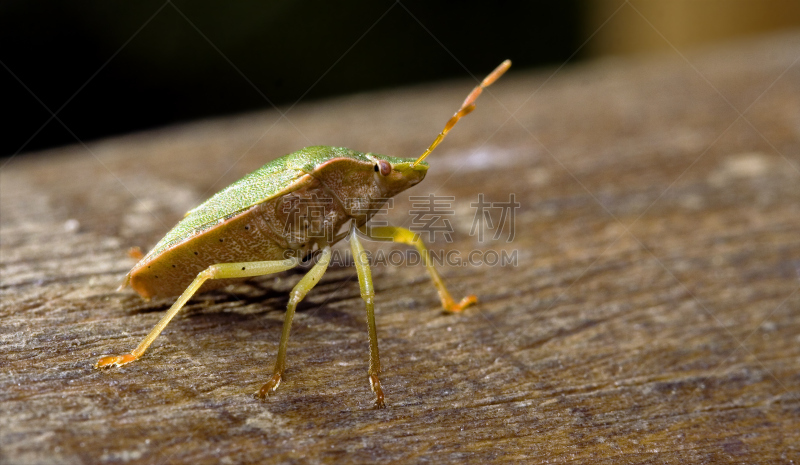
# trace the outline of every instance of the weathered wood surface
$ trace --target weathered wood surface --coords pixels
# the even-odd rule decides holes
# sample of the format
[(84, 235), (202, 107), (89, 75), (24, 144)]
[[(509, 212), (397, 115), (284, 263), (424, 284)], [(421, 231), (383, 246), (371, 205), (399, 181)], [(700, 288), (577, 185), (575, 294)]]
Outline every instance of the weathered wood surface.
[[(180, 463), (301, 462), (484, 463), (797, 463), (800, 459), (800, 291), (800, 35), (789, 34), (677, 57), (601, 61), (563, 69), (511, 73), (500, 81), (431, 158), (430, 177), (408, 194), (453, 196), (453, 244), (437, 238), (433, 249), (518, 252), (518, 266), (446, 266), (441, 269), (455, 294), (477, 293), (482, 303), (458, 315), (441, 314), (433, 287), (420, 266), (375, 266), (378, 324), (388, 409), (374, 411), (366, 377), (368, 353), (363, 309), (353, 268), (334, 267), (308, 297), (295, 319), (285, 381), (266, 403), (250, 396), (267, 379), (274, 361), (286, 297), (298, 273), (260, 279), (195, 298), (140, 361), (119, 369), (98, 371), (91, 368), (98, 356), (133, 349), (171, 303), (170, 299), (145, 302), (130, 291), (114, 292), (132, 261), (125, 254), (129, 246), (150, 247), (186, 211), (217, 190), (274, 157), (313, 143), (414, 157), (426, 145), (473, 84), (467, 81), (347, 98), (294, 108), (284, 120), (274, 111), (200, 123), (58, 150), (8, 162), (0, 174), (1, 201), (0, 456), (1, 463)], [(512, 192), (519, 203), (512, 242), (470, 236), (478, 193), (490, 201), (507, 201)], [(406, 195), (396, 201), (391, 221), (410, 224)]]

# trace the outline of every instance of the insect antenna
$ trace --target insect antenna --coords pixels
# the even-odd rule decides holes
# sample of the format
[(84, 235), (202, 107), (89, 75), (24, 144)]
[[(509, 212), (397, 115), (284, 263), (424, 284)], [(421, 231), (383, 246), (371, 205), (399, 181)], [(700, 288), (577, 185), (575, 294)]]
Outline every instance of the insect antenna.
[(475, 101), (485, 88), (492, 84), (508, 70), (511, 65), (511, 61), (507, 59), (497, 67), (477, 86), (473, 89), (464, 101), (461, 106), (448, 121), (442, 131), (420, 157), (411, 164), (412, 168), (422, 161), (433, 151), (460, 119), (468, 114), (475, 109)]

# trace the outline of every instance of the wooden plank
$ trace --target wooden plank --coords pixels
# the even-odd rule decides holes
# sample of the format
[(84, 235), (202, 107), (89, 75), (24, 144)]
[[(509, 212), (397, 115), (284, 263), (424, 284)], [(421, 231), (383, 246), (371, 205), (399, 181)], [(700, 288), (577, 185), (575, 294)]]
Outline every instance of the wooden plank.
[[(375, 265), (378, 327), (388, 409), (376, 412), (366, 378), (368, 351), (363, 309), (353, 268), (334, 266), (298, 311), (290, 343), (288, 372), (276, 395), (261, 403), (250, 396), (270, 376), (287, 294), (300, 273), (263, 278), (195, 298), (140, 361), (108, 372), (91, 369), (98, 356), (132, 349), (154, 325), (172, 300), (143, 301), (130, 291), (114, 292), (132, 262), (124, 253), (129, 246), (152, 246), (185, 212), (217, 190), (275, 157), (312, 144), (336, 145), (412, 157), (423, 150), (474, 83), (466, 82), (351, 97), (297, 107), (282, 117), (274, 111), (204, 122), (30, 155), (9, 161), (0, 172), (0, 367), (0, 463), (125, 463), (360, 462), (796, 463), (800, 457), (800, 104), (798, 100), (800, 35), (792, 34), (740, 43), (683, 57), (599, 61), (561, 70), (513, 71), (490, 90), (430, 160), (430, 176), (409, 195), (440, 195), (452, 228), (452, 243), (437, 234), (432, 249), (459, 252), (461, 261), (440, 268), (455, 294), (477, 293), (481, 304), (458, 315), (441, 314), (434, 290), (420, 266)], [(482, 241), (471, 233), (480, 193), (489, 202), (519, 201), (512, 228), (488, 228)], [(388, 214), (392, 223), (410, 225), (424, 219), (408, 214), (413, 202), (403, 195)], [(517, 260), (511, 265), (461, 264), (472, 250), (487, 261), (500, 250)], [(374, 254), (404, 249), (367, 244)], [(496, 227), (502, 207), (490, 210)]]

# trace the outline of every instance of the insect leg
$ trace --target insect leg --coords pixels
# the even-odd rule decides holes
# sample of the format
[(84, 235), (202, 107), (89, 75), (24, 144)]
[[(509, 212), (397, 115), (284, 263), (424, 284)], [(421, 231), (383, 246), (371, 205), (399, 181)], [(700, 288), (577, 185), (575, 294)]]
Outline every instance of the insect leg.
[(317, 262), (311, 269), (295, 286), (291, 291), (283, 326), (276, 363), (273, 376), (255, 395), (259, 398), (264, 399), (270, 392), (275, 390), (279, 386), (284, 371), (286, 367), (286, 354), (290, 330), (294, 313), (297, 305), (321, 278), (328, 266), (332, 255), (330, 246), (324, 246)]
[(384, 227), (375, 227), (369, 228), (369, 237), (378, 240), (388, 240), (415, 246), (423, 259), (426, 267), (437, 290), (443, 307), (446, 311), (455, 312), (459, 312), (478, 301), (476, 295), (469, 295), (463, 298), (460, 302), (456, 303), (451, 296), (442, 279), (436, 270), (430, 257), (428, 251), (419, 235), (407, 229), (399, 227), (388, 226)]
[(380, 365), (374, 309), (374, 288), (370, 269), (366, 252), (359, 240), (357, 236), (357, 231), (353, 222), (350, 232), (349, 240), (358, 276), (361, 296), (366, 305), (367, 319), (370, 348), (370, 358), (368, 374), (371, 388), (376, 396), (375, 406), (378, 408), (385, 408), (384, 397), (378, 376), (381, 370)]
[(200, 272), (194, 280), (181, 295), (143, 341), (130, 354), (108, 356), (102, 357), (94, 366), (98, 368), (123, 365), (138, 359), (161, 333), (170, 321), (203, 284), (207, 279), (240, 278), (251, 277), (277, 273), (297, 266), (298, 261), (295, 257), (280, 261), (270, 261), (215, 264)]

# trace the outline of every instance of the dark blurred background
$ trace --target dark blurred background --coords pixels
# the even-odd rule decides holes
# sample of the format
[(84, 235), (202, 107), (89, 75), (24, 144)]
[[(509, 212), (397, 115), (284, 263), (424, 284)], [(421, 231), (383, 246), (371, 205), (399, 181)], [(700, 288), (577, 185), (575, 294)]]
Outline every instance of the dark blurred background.
[(310, 1), (252, 1), (223, 2), (175, 0), (44, 2), (8, 0), (0, 3), (0, 47), (4, 122), (0, 146), (0, 157), (217, 115), (231, 114), (278, 105), (286, 109), (297, 102), (350, 93), (472, 75), (481, 77), (505, 58), (512, 58), (516, 70), (577, 61), (601, 55), (664, 51), (674, 54), (673, 45), (683, 52), (701, 44), (800, 25), (800, 2), (793, 0), (649, 0), (626, 2), (622, 0), (571, 0), (536, 2), (445, 2), (366, 0), (348, 2)]

